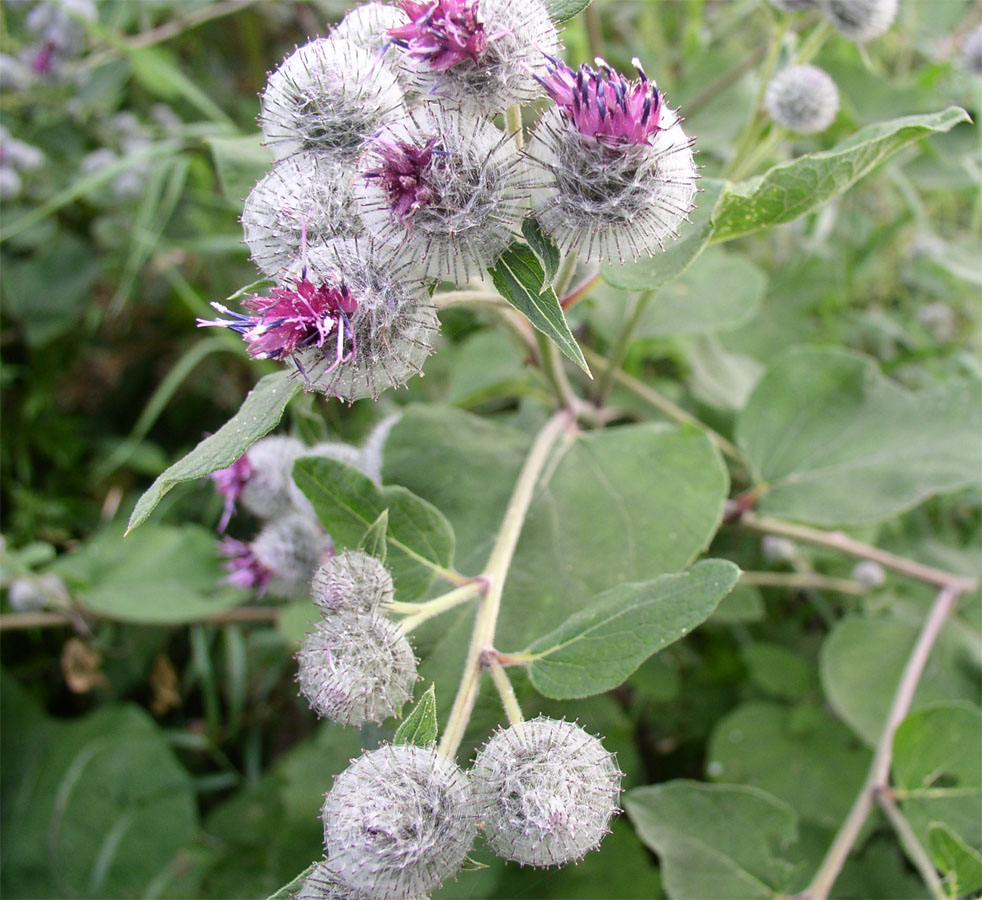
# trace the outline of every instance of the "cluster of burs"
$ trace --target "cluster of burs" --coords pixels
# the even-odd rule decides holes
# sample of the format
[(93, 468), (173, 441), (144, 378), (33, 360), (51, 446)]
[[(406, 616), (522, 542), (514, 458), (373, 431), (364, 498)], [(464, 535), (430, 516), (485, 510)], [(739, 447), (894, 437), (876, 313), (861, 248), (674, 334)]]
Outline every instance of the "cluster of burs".
[[(260, 126), (275, 163), (247, 197), (242, 218), (246, 242), (258, 267), (278, 285), (272, 297), (250, 299), (247, 316), (218, 307), (231, 318), (201, 323), (225, 325), (241, 332), (253, 355), (286, 361), (308, 388), (348, 401), (372, 396), (420, 371), (439, 327), (430, 295), (436, 282), (464, 285), (481, 277), (520, 232), (523, 219), (531, 213), (559, 247), (585, 261), (633, 258), (658, 250), (692, 209), (697, 177), (690, 141), (643, 72), (631, 83), (602, 61), (574, 72), (558, 60), (561, 47), (556, 27), (540, 0), (404, 0), (396, 7), (373, 2), (353, 9), (329, 35), (298, 48), (271, 74), (261, 98)], [(515, 121), (502, 115), (548, 93), (552, 99), (524, 144)], [(632, 133), (623, 123), (633, 117), (639, 121)], [(593, 123), (586, 121), (584, 107), (593, 108)]]
[[(295, 896), (299, 900), (392, 900), (421, 898), (462, 867), (480, 829), (488, 845), (503, 858), (534, 866), (558, 865), (577, 860), (600, 843), (616, 810), (622, 774), (599, 740), (574, 723), (541, 717), (499, 730), (480, 751), (468, 773), (429, 746), (387, 743), (355, 760), (336, 780), (322, 807), (326, 859), (315, 867)], [(287, 599), (310, 593), (319, 615), (298, 652), (300, 691), (317, 714), (342, 725), (355, 727), (400, 715), (418, 680), (418, 662), (406, 636), (386, 614), (395, 592), (392, 576), (380, 560), (357, 549), (335, 553), (330, 538), (320, 529), (310, 504), (291, 479), (293, 464), (299, 456), (321, 456), (344, 461), (378, 482), (381, 447), (394, 420), (383, 420), (360, 448), (334, 442), (308, 447), (288, 436), (264, 437), (230, 468), (212, 475), (231, 515), (235, 503), (267, 524), (250, 544), (225, 539), (240, 548), (229, 564), (234, 582)]]

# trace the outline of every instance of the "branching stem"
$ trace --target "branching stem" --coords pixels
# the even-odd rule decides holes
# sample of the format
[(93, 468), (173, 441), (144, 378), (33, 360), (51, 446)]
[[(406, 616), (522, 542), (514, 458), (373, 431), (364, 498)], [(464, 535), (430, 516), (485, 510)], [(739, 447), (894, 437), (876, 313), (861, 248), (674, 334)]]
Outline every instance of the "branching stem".
[(523, 715), (512, 685), (508, 676), (494, 651), (487, 651), (484, 655), (484, 663), (489, 672), (501, 699), (509, 724), (513, 725), (524, 721)]
[(393, 602), (387, 607), (389, 611), (405, 615), (405, 619), (400, 624), (400, 629), (404, 634), (408, 634), (424, 622), (431, 618), (469, 601), (485, 593), (488, 585), (484, 579), (478, 578), (433, 599), (420, 603)]
[(765, 572), (743, 571), (739, 580), (745, 584), (759, 586), (826, 590), (855, 595), (867, 594), (867, 588), (858, 581), (831, 577), (809, 572)]

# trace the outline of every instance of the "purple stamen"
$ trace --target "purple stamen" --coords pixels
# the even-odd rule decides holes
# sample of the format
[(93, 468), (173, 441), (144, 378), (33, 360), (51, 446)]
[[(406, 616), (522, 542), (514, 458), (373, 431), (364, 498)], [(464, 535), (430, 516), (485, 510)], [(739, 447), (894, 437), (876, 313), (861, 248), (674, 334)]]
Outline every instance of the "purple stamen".
[(225, 498), (224, 509), (217, 531), (223, 534), (235, 510), (235, 503), (241, 494), (253, 472), (253, 468), (245, 454), (228, 467), (213, 472), (209, 477), (214, 481), (216, 492)]
[(467, 60), (477, 61), (485, 52), (488, 39), (482, 22), (478, 20), (478, 0), (400, 0), (399, 5), (411, 20), (408, 24), (388, 29), (387, 34), (395, 44), (405, 49), (412, 58), (424, 62), (435, 71), (445, 71)]
[(257, 597), (263, 597), (273, 573), (260, 562), (249, 544), (233, 538), (224, 538), (219, 545), (219, 554), (227, 558), (223, 566), (230, 574), (226, 576), (225, 581), (236, 586), (257, 591)]
[(364, 177), (376, 180), (384, 193), (393, 218), (408, 227), (417, 211), (439, 199), (429, 177), (434, 155), (447, 155), (446, 151), (437, 146), (439, 137), (431, 137), (420, 145), (405, 141), (392, 141), (376, 140), (371, 149), (378, 159), (377, 167), (366, 172)]

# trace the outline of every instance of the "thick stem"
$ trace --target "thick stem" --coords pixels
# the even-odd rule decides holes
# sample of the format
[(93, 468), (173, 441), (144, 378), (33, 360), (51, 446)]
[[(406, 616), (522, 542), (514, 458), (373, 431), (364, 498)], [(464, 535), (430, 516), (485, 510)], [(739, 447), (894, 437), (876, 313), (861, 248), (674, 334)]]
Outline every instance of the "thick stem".
[(486, 589), (486, 582), (479, 578), (424, 603), (405, 603), (395, 602), (389, 605), (389, 611), (407, 616), (399, 625), (402, 634), (408, 634), (429, 619), (480, 596)]
[(803, 572), (788, 573), (774, 572), (761, 572), (743, 571), (740, 577), (740, 581), (745, 584), (757, 586), (828, 590), (855, 595), (862, 595), (867, 593), (867, 588), (858, 582), (850, 579), (844, 579), (825, 576), (817, 573)]
[(552, 416), (536, 437), (517, 480), (494, 545), (483, 574), (488, 584), (488, 590), (482, 601), (477, 614), (461, 681), (438, 751), (449, 757), (455, 756), (468, 724), (479, 689), (483, 655), (493, 644), (504, 584), (533, 495), (535, 486), (556, 442), (565, 430), (574, 425), (573, 415), (568, 410), (561, 410)]
[(933, 863), (905, 817), (889, 792), (880, 790), (876, 795), (879, 805), (891, 823), (904, 846), (910, 859), (914, 864), (935, 900), (946, 900), (947, 895)]
[(946, 620), (952, 611), (960, 590), (957, 586), (947, 585), (941, 589), (926, 619), (902, 674), (877, 745), (867, 778), (854, 804), (808, 889), (802, 896), (805, 900), (826, 900), (873, 806), (877, 793), (887, 789), (892, 756), (894, 733), (908, 712), (931, 650)]
[(734, 522), (757, 531), (786, 537), (834, 549), (859, 558), (871, 560), (900, 573), (935, 586), (954, 588), (958, 593), (973, 591), (977, 586), (976, 580), (946, 572), (891, 553), (854, 539), (843, 533), (826, 531), (755, 514), (749, 511), (737, 512)]
[(510, 726), (524, 721), (522, 712), (510, 680), (495, 652), (491, 651), (485, 653), (484, 658), (485, 664), (498, 691), (505, 712)]

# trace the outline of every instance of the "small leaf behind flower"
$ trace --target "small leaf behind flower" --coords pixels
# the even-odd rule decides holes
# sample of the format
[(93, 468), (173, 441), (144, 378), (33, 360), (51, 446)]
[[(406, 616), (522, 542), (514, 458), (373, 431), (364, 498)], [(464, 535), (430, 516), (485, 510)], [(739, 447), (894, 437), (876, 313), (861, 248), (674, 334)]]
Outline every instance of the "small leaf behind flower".
[(532, 325), (553, 341), (565, 355), (589, 375), (589, 369), (581, 351), (566, 322), (561, 306), (553, 288), (546, 283), (545, 270), (533, 251), (528, 245), (514, 241), (511, 246), (500, 255), (494, 266), (489, 269), (494, 284), (501, 295), (530, 321)]
[(583, 10), (590, 4), (590, 0), (545, 0), (545, 5), (552, 19), (557, 23), (562, 22), (574, 17)]
[(376, 558), (384, 565), (387, 558), (387, 546), (386, 535), (388, 527), (388, 509), (384, 509), (372, 525), (367, 529), (359, 544), (359, 549)]
[(560, 262), (560, 251), (555, 242), (543, 232), (539, 223), (534, 217), (528, 216), (522, 221), (522, 232), (529, 244), (544, 266), (546, 280), (552, 282), (558, 270)]
[(646, 658), (685, 635), (708, 618), (721, 600), (734, 586), (739, 576), (739, 568), (727, 560), (703, 560), (686, 573), (661, 576), (652, 581), (619, 585), (600, 594), (588, 607), (573, 615), (555, 630), (534, 642), (525, 653), (533, 657), (529, 665), (530, 680), (540, 693), (555, 699), (579, 698), (607, 691), (623, 683)]
[(436, 714), (435, 685), (431, 684), (427, 691), (423, 693), (411, 712), (400, 724), (393, 739), (394, 744), (405, 744), (409, 743), (424, 746), (431, 746), (435, 744), (438, 736), (438, 724)]

